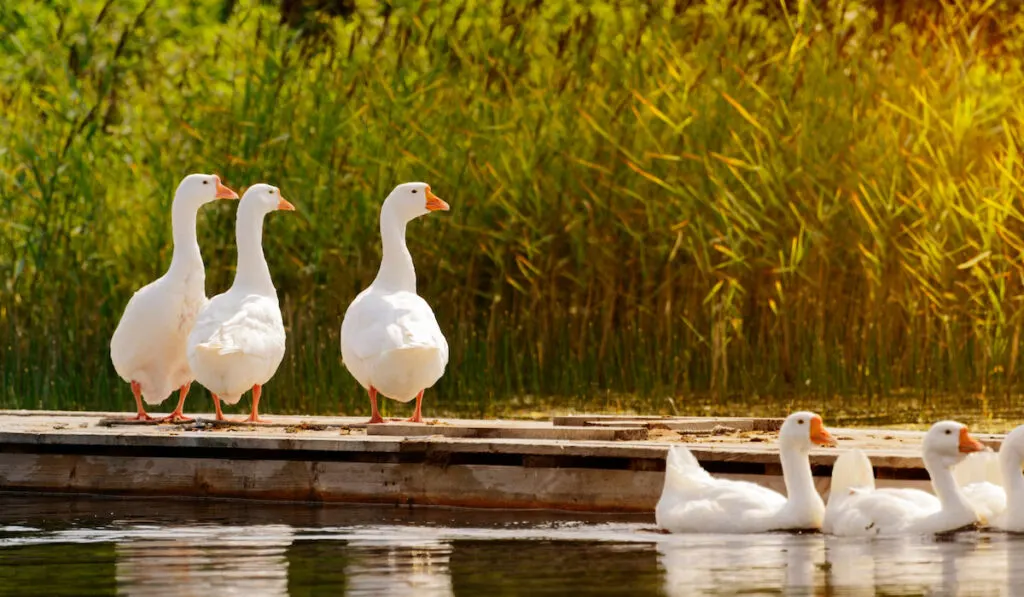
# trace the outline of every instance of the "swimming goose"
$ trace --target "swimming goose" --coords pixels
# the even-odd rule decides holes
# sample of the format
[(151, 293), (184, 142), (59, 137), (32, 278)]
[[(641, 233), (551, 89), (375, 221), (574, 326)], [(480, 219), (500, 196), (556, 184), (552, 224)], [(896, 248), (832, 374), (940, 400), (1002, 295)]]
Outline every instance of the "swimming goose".
[(998, 453), (1005, 498), (1005, 507), (1002, 511), (995, 514), (989, 522), (993, 528), (1014, 533), (1024, 533), (1024, 475), (1022, 475), (1022, 465), (1024, 465), (1024, 425), (1017, 427), (1005, 436)]
[(220, 403), (237, 404), (245, 391), (252, 389), (252, 411), (246, 422), (267, 422), (257, 415), (262, 386), (274, 375), (285, 354), (285, 333), (277, 295), (262, 248), (262, 232), (264, 217), (271, 211), (280, 210), (293, 211), (295, 207), (282, 197), (279, 188), (265, 184), (257, 184), (249, 188), (242, 196), (236, 217), (236, 236), (238, 260), (234, 282), (228, 291), (213, 298), (200, 314), (188, 339), (188, 360), (197, 380), (213, 394), (217, 420), (224, 420)]
[(986, 451), (969, 454), (953, 471), (968, 500), (976, 509), (981, 517), (987, 520), (988, 526), (994, 529), (1017, 533), (1024, 532), (1024, 476), (1021, 471), (1024, 464), (1024, 424), (1017, 427), (1005, 436), (997, 454), (990, 451)]
[(814, 485), (808, 454), (814, 445), (835, 446), (835, 440), (824, 427), (821, 417), (813, 412), (798, 412), (788, 416), (780, 429), (778, 441), (784, 480), (788, 498), (775, 491), (751, 482), (715, 478), (702, 468), (690, 451), (685, 446), (672, 446), (668, 454), (663, 492), (656, 507), (656, 522), (660, 528), (676, 533), (757, 533), (775, 530), (820, 528), (826, 508)]
[(826, 509), (823, 532), (844, 536), (869, 536), (911, 534), (933, 534), (953, 531), (977, 524), (980, 520), (977, 512), (956, 483), (951, 469), (969, 453), (984, 450), (984, 446), (970, 435), (966, 426), (954, 421), (942, 421), (933, 425), (926, 434), (923, 443), (923, 459), (936, 495), (918, 489), (902, 488), (875, 488), (872, 464), (861, 450), (850, 450), (840, 455), (834, 463), (829, 500)]
[(377, 275), (371, 285), (358, 295), (346, 310), (341, 327), (341, 350), (343, 363), (356, 380), (368, 391), (371, 404), (371, 423), (384, 423), (377, 407), (377, 393), (401, 402), (416, 399), (415, 412), (408, 422), (422, 422), (421, 408), (424, 391), (436, 383), (444, 373), (449, 354), (447, 342), (428, 303), (416, 294), (416, 275), (411, 255), (405, 241), (406, 225), (412, 220), (433, 211), (449, 209), (449, 205), (432, 193), (430, 185), (420, 182), (399, 184), (383, 202), (380, 217), (380, 230), (383, 246), (383, 258)]
[(217, 199), (238, 199), (237, 194), (222, 183), (217, 175), (192, 174), (185, 177), (177, 187), (172, 206), (173, 252), (170, 267), (164, 275), (134, 293), (126, 307), (110, 341), (110, 356), (115, 370), (123, 380), (130, 383), (137, 407), (136, 420), (154, 420), (145, 411), (143, 401), (154, 406), (163, 402), (173, 390), (179, 390), (179, 399), (174, 412), (160, 420), (189, 421), (183, 414), (183, 405), (193, 377), (186, 358), (186, 340), (199, 311), (206, 301), (204, 266), (196, 234), (197, 213), (200, 207)]

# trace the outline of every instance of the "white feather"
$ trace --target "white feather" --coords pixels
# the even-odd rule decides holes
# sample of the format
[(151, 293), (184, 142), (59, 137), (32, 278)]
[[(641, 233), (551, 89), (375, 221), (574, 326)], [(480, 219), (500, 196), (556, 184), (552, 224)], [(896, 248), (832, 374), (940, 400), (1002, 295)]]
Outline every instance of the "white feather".
[(161, 404), (172, 392), (194, 380), (186, 355), (187, 339), (198, 314), (206, 303), (204, 266), (196, 237), (196, 221), (198, 208), (218, 198), (219, 180), (213, 175), (193, 174), (184, 178), (177, 188), (172, 206), (172, 230), (174, 249), (170, 267), (164, 275), (139, 290), (131, 297), (111, 338), (110, 357), (115, 370), (124, 381), (139, 383), (144, 401), (151, 405)]
[(384, 254), (377, 278), (355, 298), (346, 310), (341, 327), (341, 350), (343, 363), (359, 384), (368, 390), (371, 386), (384, 396), (402, 402), (409, 402), (425, 389), (433, 386), (444, 374), (449, 359), (449, 347), (429, 304), (416, 293), (416, 273), (405, 240), (405, 225), (414, 218), (426, 214), (425, 199), (429, 187), (421, 183), (407, 183), (396, 188), (385, 201), (381, 210), (381, 231)]
[(788, 416), (780, 431), (779, 439), (784, 478), (790, 491), (789, 497), (755, 483), (712, 477), (685, 446), (671, 446), (667, 455), (664, 485), (655, 513), (657, 526), (675, 533), (754, 533), (775, 530), (820, 528), (824, 511), (824, 505), (814, 486), (809, 460), (809, 451), (814, 441), (823, 441), (827, 433), (821, 428), (822, 435), (813, 440), (811, 435), (819, 432), (810, 425), (813, 417), (820, 425), (820, 417), (812, 413), (800, 412)]
[(251, 186), (241, 198), (236, 221), (236, 232), (239, 260), (234, 282), (228, 291), (213, 298), (201, 312), (188, 339), (188, 360), (197, 380), (212, 393), (228, 404), (237, 404), (243, 393), (257, 385), (264, 385), (274, 376), (285, 354), (286, 337), (278, 300), (262, 248), (262, 226), (265, 215), (279, 207), (279, 189), (261, 184)]
[(951, 495), (944, 502), (934, 495), (921, 490), (905, 488), (876, 488), (870, 462), (860, 450), (852, 450), (841, 455), (834, 465), (832, 487), (826, 509), (822, 530), (826, 533), (843, 536), (879, 536), (909, 534), (931, 534), (952, 531), (978, 522), (978, 515), (957, 487), (951, 471), (952, 463), (962, 457), (959, 451), (960, 423), (944, 421), (933, 425), (926, 436), (924, 447), (924, 458), (934, 483), (949, 488)]

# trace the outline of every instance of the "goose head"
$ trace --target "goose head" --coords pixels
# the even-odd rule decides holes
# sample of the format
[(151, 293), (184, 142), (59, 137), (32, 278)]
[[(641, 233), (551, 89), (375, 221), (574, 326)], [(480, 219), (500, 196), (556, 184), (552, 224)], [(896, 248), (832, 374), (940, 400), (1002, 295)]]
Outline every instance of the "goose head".
[(202, 174), (190, 174), (181, 181), (176, 191), (175, 201), (181, 201), (197, 209), (201, 206), (218, 199), (238, 199), (237, 193), (223, 184), (218, 175)]
[(433, 211), (446, 211), (450, 209), (449, 204), (432, 193), (430, 185), (420, 182), (411, 182), (398, 185), (388, 196), (385, 200), (382, 209), (391, 212), (401, 220), (407, 222)]
[(925, 435), (923, 443), (924, 458), (926, 462), (933, 462), (945, 468), (950, 468), (963, 460), (966, 454), (985, 450), (985, 446), (970, 435), (967, 426), (955, 421), (941, 421), (934, 424)]
[(818, 414), (807, 411), (802, 411), (791, 414), (784, 420), (779, 433), (779, 442), (781, 447), (792, 447), (801, 452), (808, 452), (814, 445), (835, 446), (837, 442), (824, 426), (822, 418)]
[(282, 196), (279, 188), (268, 184), (259, 183), (251, 186), (246, 190), (241, 199), (241, 205), (247, 206), (248, 209), (252, 209), (264, 214), (277, 210), (294, 211), (295, 207)]

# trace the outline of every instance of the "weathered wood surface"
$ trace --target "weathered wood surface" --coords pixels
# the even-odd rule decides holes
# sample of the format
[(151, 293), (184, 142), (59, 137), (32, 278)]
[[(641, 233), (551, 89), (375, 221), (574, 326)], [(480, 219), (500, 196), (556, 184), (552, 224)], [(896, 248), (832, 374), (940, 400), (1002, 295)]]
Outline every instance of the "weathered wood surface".
[(739, 431), (776, 431), (782, 426), (783, 418), (715, 417), (711, 418), (703, 417), (636, 416), (621, 415), (569, 415), (552, 417), (553, 426), (608, 426), (658, 428), (689, 432), (710, 431), (717, 429), (729, 429)]
[[(612, 470), (538, 468), (485, 465), (441, 466), (432, 465), (352, 462), (308, 462), (179, 458), (153, 458), (0, 454), (3, 483), (9, 489), (133, 495), (219, 497), (299, 501), (439, 505), (492, 508), (541, 508), (591, 511), (651, 511), (662, 484), (661, 473)], [(596, 486), (603, 488), (599, 492), (585, 489)]]
[(648, 436), (648, 428), (610, 426), (604, 427), (531, 425), (527, 424), (518, 426), (504, 425), (431, 425), (392, 423), (384, 425), (369, 425), (366, 430), (367, 435), (378, 436), (404, 436), (408, 437), (427, 436), (470, 438), (494, 438), (530, 440), (537, 439), (614, 441), (628, 440), (626, 441), (646, 440)]
[[(758, 419), (714, 419), (631, 417), (556, 418), (555, 422), (521, 421), (439, 420), (426, 424), (391, 423), (367, 426), (363, 417), (304, 417), (272, 416), (271, 426), (189, 424), (185, 425), (100, 425), (100, 421), (123, 415), (110, 413), (0, 412), (0, 489), (6, 490), (407, 504), (425, 504), (502, 508), (547, 508), (592, 511), (651, 512), (661, 491), (667, 446), (684, 441), (710, 473), (727, 477), (750, 480), (784, 491), (773, 431), (759, 430)], [(830, 428), (842, 447), (864, 448), (875, 464), (879, 485), (928, 486), (920, 459), (921, 432)], [(831, 466), (839, 449), (814, 449), (811, 459), (817, 487), (827, 493)], [(1000, 436), (982, 435), (978, 438), (996, 447)]]

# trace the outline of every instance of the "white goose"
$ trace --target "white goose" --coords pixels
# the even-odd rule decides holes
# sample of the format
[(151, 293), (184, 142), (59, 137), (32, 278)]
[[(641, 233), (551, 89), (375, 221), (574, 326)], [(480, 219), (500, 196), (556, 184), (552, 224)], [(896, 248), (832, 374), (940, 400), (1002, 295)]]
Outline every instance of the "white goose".
[(820, 416), (811, 412), (798, 412), (788, 416), (780, 429), (779, 438), (780, 457), (788, 498), (775, 491), (751, 482), (715, 478), (705, 471), (685, 446), (671, 446), (667, 459), (664, 489), (655, 510), (657, 526), (674, 533), (753, 533), (791, 529), (816, 529), (821, 527), (825, 506), (814, 485), (808, 454), (814, 445), (835, 445), (835, 441), (826, 429)]
[(136, 420), (153, 420), (145, 411), (142, 400), (151, 405), (161, 404), (173, 390), (179, 390), (179, 400), (174, 411), (162, 420), (191, 420), (183, 416), (183, 405), (193, 377), (186, 358), (186, 340), (198, 313), (206, 301), (204, 266), (196, 234), (197, 211), (201, 206), (217, 199), (238, 199), (237, 193), (222, 184), (216, 175), (192, 174), (183, 179), (177, 188), (172, 206), (173, 255), (169, 269), (163, 276), (137, 291), (129, 301), (110, 341), (110, 355), (114, 368), (123, 380), (130, 383), (137, 407)]
[(377, 393), (401, 402), (416, 399), (415, 411), (409, 422), (422, 422), (421, 411), (423, 392), (437, 382), (443, 374), (448, 361), (449, 348), (429, 304), (416, 293), (416, 275), (411, 255), (406, 245), (405, 234), (407, 223), (434, 210), (449, 210), (448, 204), (434, 195), (427, 184), (415, 182), (398, 185), (383, 202), (380, 217), (380, 229), (383, 246), (383, 258), (377, 275), (371, 285), (358, 295), (346, 310), (341, 327), (341, 350), (343, 363), (356, 380), (368, 391), (371, 403), (371, 423), (384, 423), (377, 407)]
[(991, 528), (1015, 533), (1024, 532), (1024, 476), (1021, 471), (1024, 464), (1024, 424), (1014, 429), (1005, 436), (997, 454), (987, 451), (969, 454), (954, 470), (954, 475), (963, 488), (964, 494)]
[(1014, 533), (1024, 533), (1024, 475), (1022, 475), (1022, 465), (1024, 465), (1024, 425), (1017, 427), (1006, 436), (999, 450), (999, 458), (1002, 471), (1002, 481), (1005, 492), (1006, 509), (994, 517), (990, 524), (993, 528)]
[(985, 450), (984, 446), (970, 435), (966, 426), (955, 421), (944, 421), (934, 424), (926, 434), (923, 443), (923, 459), (936, 495), (918, 489), (900, 488), (875, 488), (872, 464), (861, 450), (850, 450), (840, 455), (834, 463), (829, 501), (826, 509), (823, 532), (843, 536), (874, 536), (908, 534), (932, 534), (949, 532), (977, 524), (980, 520), (978, 513), (957, 484), (951, 469), (964, 458), (965, 454)]
[(278, 188), (265, 184), (257, 184), (249, 188), (243, 195), (237, 212), (236, 233), (238, 260), (234, 282), (228, 291), (213, 298), (200, 314), (188, 339), (188, 360), (197, 380), (212, 393), (218, 420), (224, 420), (220, 403), (237, 404), (244, 392), (252, 388), (252, 410), (247, 422), (266, 422), (257, 415), (262, 387), (275, 373), (283, 358), (285, 350), (285, 333), (277, 295), (262, 248), (262, 228), (265, 215), (276, 210), (294, 211), (294, 206), (282, 197)]

